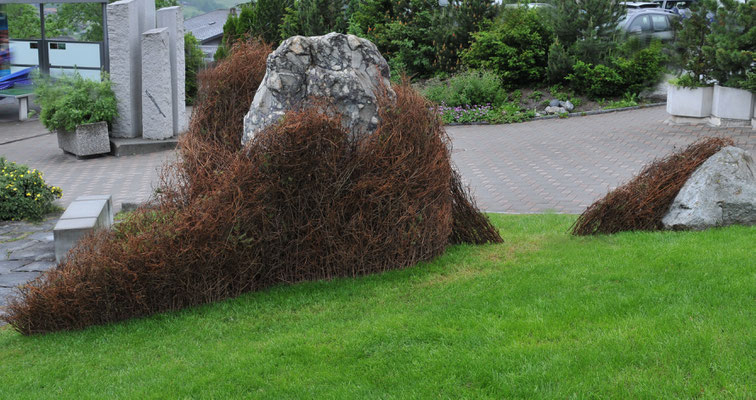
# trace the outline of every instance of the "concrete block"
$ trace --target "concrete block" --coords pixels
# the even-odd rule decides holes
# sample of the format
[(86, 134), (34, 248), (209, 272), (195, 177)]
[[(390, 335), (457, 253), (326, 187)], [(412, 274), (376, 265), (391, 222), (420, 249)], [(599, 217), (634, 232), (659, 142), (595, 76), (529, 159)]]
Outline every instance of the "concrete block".
[(667, 112), (674, 116), (692, 118), (707, 118), (711, 115), (712, 107), (713, 87), (689, 88), (680, 87), (673, 85), (668, 86), (667, 101)]
[(111, 136), (131, 138), (141, 136), (141, 107), (142, 61), (140, 28), (139, 24), (140, 4), (137, 0), (121, 0), (107, 5), (107, 25), (109, 45), (110, 77), (117, 102), (118, 116), (113, 123)]
[(63, 262), (67, 254), (76, 244), (76, 243), (88, 233), (100, 228), (108, 228), (113, 225), (113, 214), (112, 197), (108, 195), (103, 196), (82, 196), (73, 201), (61, 217), (53, 229), (55, 252), (55, 258), (58, 263)]
[(165, 27), (146, 31), (142, 35), (143, 85), (142, 100), (143, 112), (142, 119), (143, 123), (142, 129), (144, 139), (161, 140), (170, 138), (174, 135), (173, 114), (173, 102), (171, 86), (170, 47), (169, 32)]
[(81, 157), (86, 156), (109, 153), (110, 151), (110, 142), (108, 134), (108, 126), (105, 121), (91, 124), (79, 125), (74, 132), (64, 131), (56, 131), (59, 148), (65, 151)]
[(186, 110), (185, 81), (184, 22), (181, 7), (176, 6), (163, 8), (157, 11), (157, 20), (158, 28), (164, 27), (168, 29), (170, 41), (171, 82), (173, 105), (173, 113), (174, 135), (177, 136), (181, 133), (185, 132), (188, 127), (188, 120)]
[(754, 96), (750, 91), (746, 90), (715, 85), (713, 93), (712, 112), (712, 116), (718, 119), (737, 120), (745, 121), (742, 126), (749, 124), (753, 114)]

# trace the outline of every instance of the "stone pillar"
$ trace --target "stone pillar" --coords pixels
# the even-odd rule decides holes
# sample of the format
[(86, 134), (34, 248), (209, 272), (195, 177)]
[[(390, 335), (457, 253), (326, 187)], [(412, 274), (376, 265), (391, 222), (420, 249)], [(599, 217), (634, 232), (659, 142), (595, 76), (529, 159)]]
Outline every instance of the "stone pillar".
[(118, 118), (112, 124), (112, 136), (131, 138), (140, 136), (141, 125), (141, 85), (142, 81), (141, 70), (141, 50), (139, 24), (139, 2), (132, 0), (121, 0), (107, 5), (107, 30), (109, 45), (110, 78), (117, 101)]
[(143, 119), (142, 130), (144, 139), (161, 140), (172, 137), (174, 132), (173, 122), (170, 57), (169, 34), (167, 28), (156, 28), (142, 33), (142, 54), (143, 66), (142, 85), (143, 89), (142, 93)]
[(156, 19), (155, 0), (137, 0), (140, 8), (139, 17), (140, 34), (149, 30), (156, 28)]
[(167, 28), (170, 36), (171, 84), (172, 92), (174, 133), (176, 136), (181, 133), (185, 132), (188, 127), (188, 122), (186, 112), (185, 85), (185, 73), (184, 28), (182, 12), (180, 6), (162, 8), (157, 11), (157, 20), (158, 28)]

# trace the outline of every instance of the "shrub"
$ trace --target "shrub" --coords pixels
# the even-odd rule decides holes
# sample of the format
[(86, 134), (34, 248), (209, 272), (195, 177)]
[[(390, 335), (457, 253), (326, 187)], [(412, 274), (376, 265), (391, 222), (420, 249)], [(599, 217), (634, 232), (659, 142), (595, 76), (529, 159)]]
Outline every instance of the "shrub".
[(612, 191), (603, 198), (590, 205), (572, 226), (572, 234), (577, 235), (609, 234), (625, 231), (650, 230), (659, 230), (663, 228), (662, 221), (679, 191), (696, 169), (710, 157), (726, 146), (734, 144), (731, 139), (710, 137), (702, 139), (683, 150), (656, 161), (645, 167), (635, 178)]
[(529, 10), (524, 7), (517, 7), (504, 13), (501, 19), (490, 28), (473, 35), (474, 39), (468, 50), (463, 53), (462, 58), (465, 64), (471, 68), (486, 69), (495, 72), (501, 79), (505, 86), (512, 87), (540, 81), (545, 77), (548, 58), (549, 45), (552, 40), (552, 34), (550, 29), (536, 10)]
[(622, 76), (614, 69), (608, 66), (602, 64), (596, 65), (589, 64), (582, 61), (577, 61), (573, 67), (574, 72), (566, 77), (574, 89), (595, 99), (620, 95), (624, 92), (625, 84)]
[(35, 79), (35, 100), (41, 107), (40, 119), (43, 125), (50, 130), (58, 130), (73, 131), (79, 125), (104, 121), (110, 123), (117, 116), (116, 99), (107, 75), (105, 74), (100, 82), (85, 79), (77, 73), (71, 75), (65, 75), (55, 80), (49, 77), (38, 75)]
[[(254, 95), (245, 91), (260, 83), (254, 67), (243, 68), (251, 55), (271, 50), (268, 46), (256, 42), (237, 44), (229, 57), (214, 70), (203, 73), (199, 101), (188, 133), (181, 139), (181, 157), (166, 176), (156, 207), (139, 209), (112, 231), (90, 236), (74, 249), (65, 262), (20, 289), (3, 319), (24, 334), (79, 328), (210, 302), (278, 284), (364, 274), (406, 267), (439, 255), (449, 243), (481, 243), (502, 241), (497, 232), (475, 207), (450, 164), (449, 140), (426, 101), (408, 86), (395, 86), (395, 102), (382, 95), (380, 102), (380, 124), (377, 131), (355, 142), (326, 109), (328, 105), (288, 113), (280, 122), (259, 133), (242, 149), (240, 142), (243, 121), (249, 102), (237, 101)], [(217, 99), (219, 91), (234, 100)]]
[(51, 187), (45, 184), (41, 172), (13, 162), (9, 162), (0, 157), (0, 164), (2, 171), (0, 178), (0, 220), (41, 220), (44, 215), (56, 209), (51, 203), (62, 196), (62, 191), (57, 187)]
[(573, 89), (594, 99), (601, 98), (619, 96), (627, 93), (636, 94), (658, 82), (664, 71), (666, 59), (662, 52), (662, 45), (656, 42), (639, 51), (625, 50), (630, 53), (627, 57), (617, 57), (612, 59), (606, 64), (593, 65), (578, 60), (573, 67), (573, 73), (566, 77)]
[(401, 0), (397, 1), (375, 0), (365, 0), (360, 2), (350, 21), (349, 32), (371, 40), (392, 65), (402, 66), (411, 77), (428, 77), (440, 72), (446, 73), (456, 71), (459, 51), (467, 47), (470, 40), (470, 35), (478, 30), (480, 26), (495, 16), (496, 9), (490, 0), (452, 0), (447, 7), (440, 7), (438, 0)]
[(506, 93), (501, 86), (501, 82), (493, 72), (487, 71), (476, 71), (470, 70), (455, 75), (446, 82), (432, 82), (429, 87), (425, 89), (424, 94), (427, 99), (438, 104), (444, 104), (452, 107), (476, 105), (498, 105), (506, 100)]
[(199, 41), (190, 33), (185, 33), (185, 88), (186, 104), (193, 104), (196, 96), (198, 87), (197, 80), (197, 75), (205, 65), (204, 58), (204, 54), (200, 47)]

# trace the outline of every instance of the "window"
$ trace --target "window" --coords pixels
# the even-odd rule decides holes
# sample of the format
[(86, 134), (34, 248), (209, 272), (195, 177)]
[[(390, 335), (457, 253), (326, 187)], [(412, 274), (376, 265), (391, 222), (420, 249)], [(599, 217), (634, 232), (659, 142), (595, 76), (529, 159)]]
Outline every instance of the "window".
[(631, 24), (629, 28), (631, 32), (639, 29), (643, 32), (647, 32), (652, 30), (651, 21), (648, 15), (642, 15), (644, 16), (639, 16), (635, 18), (635, 19)]
[(654, 31), (658, 32), (662, 31), (666, 31), (670, 30), (670, 25), (667, 16), (661, 15), (652, 15), (651, 17), (653, 22), (654, 30)]

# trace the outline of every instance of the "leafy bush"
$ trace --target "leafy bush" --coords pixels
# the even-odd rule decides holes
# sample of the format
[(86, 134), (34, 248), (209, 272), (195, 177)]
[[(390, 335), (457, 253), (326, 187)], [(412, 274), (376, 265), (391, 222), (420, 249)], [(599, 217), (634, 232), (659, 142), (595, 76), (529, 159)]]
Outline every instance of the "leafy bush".
[(193, 104), (198, 88), (197, 76), (198, 74), (205, 64), (204, 59), (204, 54), (200, 47), (199, 41), (190, 33), (185, 33), (185, 88), (186, 104)]
[(3, 169), (0, 178), (0, 220), (40, 220), (47, 213), (56, 209), (51, 202), (63, 196), (60, 188), (47, 186), (43, 180), (41, 172), (13, 162), (9, 162), (0, 157), (0, 165)]
[(433, 82), (423, 93), (425, 97), (429, 100), (439, 104), (443, 103), (451, 107), (477, 105), (498, 105), (506, 100), (507, 95), (502, 87), (501, 82), (493, 72), (487, 71), (478, 71), (470, 70), (455, 75), (446, 82)]
[(623, 78), (615, 69), (602, 64), (596, 65), (589, 64), (582, 61), (577, 61), (573, 67), (574, 72), (566, 77), (566, 78), (576, 90), (581, 92), (592, 98), (600, 98), (616, 96), (623, 93), (625, 85)]
[(116, 98), (111, 88), (111, 84), (107, 75), (103, 73), (102, 81), (98, 82), (92, 80), (84, 79), (78, 72), (71, 75), (65, 75), (54, 80), (50, 77), (38, 75), (35, 78), (35, 87), (36, 101), (41, 108), (40, 118), (43, 125), (50, 130), (58, 130), (73, 131), (79, 125), (104, 121), (109, 123), (117, 117)]
[(452, 0), (447, 7), (440, 7), (438, 0), (363, 0), (350, 19), (349, 32), (371, 40), (392, 65), (401, 66), (412, 77), (429, 77), (441, 72), (454, 72), (457, 68), (458, 52), (468, 46), (470, 35), (495, 16), (495, 8), (490, 0)]
[(464, 63), (471, 68), (486, 69), (495, 72), (501, 79), (505, 86), (512, 87), (540, 81), (545, 77), (548, 58), (549, 45), (552, 40), (552, 32), (538, 12), (524, 7), (518, 7), (506, 11), (501, 18), (490, 29), (474, 34), (474, 39), (468, 50), (463, 53), (462, 58)]
[(573, 67), (573, 73), (566, 77), (573, 89), (594, 99), (618, 96), (628, 93), (639, 93), (644, 89), (657, 83), (664, 71), (666, 58), (662, 52), (662, 45), (656, 41), (646, 48), (635, 52), (625, 50), (630, 54), (626, 57), (611, 58), (607, 64), (594, 65), (578, 60)]

